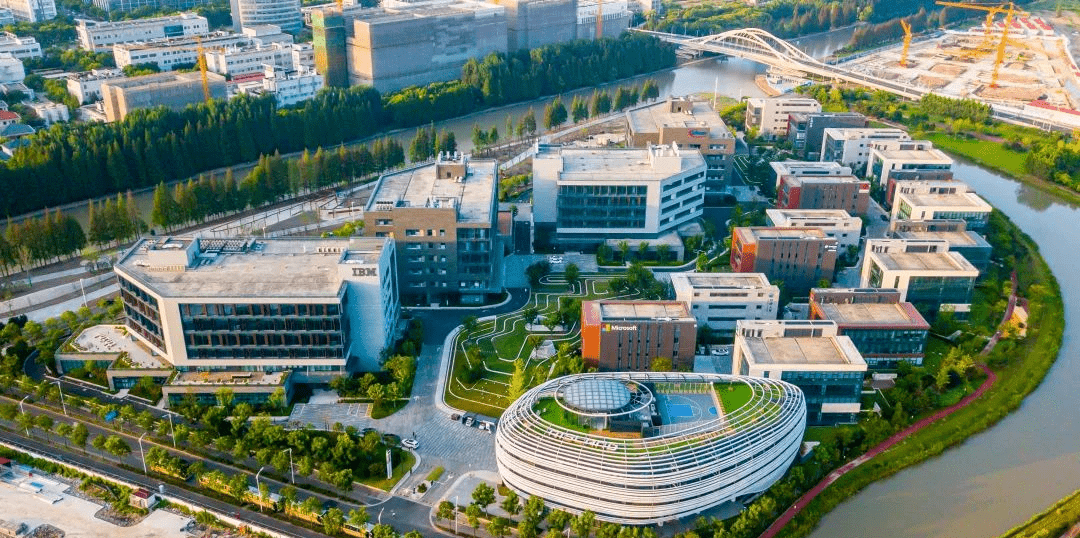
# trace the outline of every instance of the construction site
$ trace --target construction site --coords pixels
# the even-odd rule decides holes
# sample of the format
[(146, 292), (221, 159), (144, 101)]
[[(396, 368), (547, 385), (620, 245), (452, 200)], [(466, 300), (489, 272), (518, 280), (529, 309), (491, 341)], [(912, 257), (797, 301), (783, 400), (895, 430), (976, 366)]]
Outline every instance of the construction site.
[(1070, 113), (1080, 108), (1080, 70), (1069, 52), (1069, 37), (1056, 32), (1054, 27), (1045, 19), (1006, 6), (975, 7), (988, 12), (982, 25), (964, 30), (939, 31), (927, 38), (913, 40), (908, 27), (904, 44), (857, 57), (840, 65), (850, 70), (926, 89), (938, 94), (964, 98), (973, 98), (988, 103), (1022, 109), (1040, 108), (1044, 110)]

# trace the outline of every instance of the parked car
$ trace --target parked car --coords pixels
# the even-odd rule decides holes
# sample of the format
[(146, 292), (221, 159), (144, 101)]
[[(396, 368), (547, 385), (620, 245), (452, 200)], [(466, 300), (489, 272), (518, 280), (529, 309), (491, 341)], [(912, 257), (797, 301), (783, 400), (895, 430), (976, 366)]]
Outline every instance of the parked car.
[(418, 440), (411, 438), (407, 438), (402, 440), (401, 444), (405, 447), (410, 449), (414, 449), (418, 448)]

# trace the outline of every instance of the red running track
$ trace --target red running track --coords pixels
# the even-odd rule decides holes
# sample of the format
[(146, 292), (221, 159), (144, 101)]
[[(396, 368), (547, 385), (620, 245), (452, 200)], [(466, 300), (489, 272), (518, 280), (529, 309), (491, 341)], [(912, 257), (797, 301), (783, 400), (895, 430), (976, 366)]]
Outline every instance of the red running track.
[[(964, 397), (957, 403), (922, 419), (885, 440), (860, 456), (833, 471), (811, 489), (804, 494), (762, 533), (758, 538), (773, 538), (816, 497), (830, 485), (847, 473), (897, 444), (908, 437), (935, 422), (967, 406), (986, 392), (996, 381), (997, 377), (995, 373), (983, 364), (979, 366), (988, 376), (976, 391)], [(1002, 324), (1010, 318), (1016, 303), (1017, 278), (1015, 271), (1011, 274), (1012, 290)], [(982, 351), (983, 356), (988, 355), (1001, 336), (1002, 331), (998, 330)]]

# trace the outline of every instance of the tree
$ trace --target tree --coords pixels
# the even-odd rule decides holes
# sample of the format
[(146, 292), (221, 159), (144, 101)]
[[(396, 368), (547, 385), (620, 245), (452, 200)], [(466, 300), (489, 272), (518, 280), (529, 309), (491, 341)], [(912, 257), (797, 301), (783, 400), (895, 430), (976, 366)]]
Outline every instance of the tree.
[(234, 401), (234, 395), (232, 390), (227, 387), (222, 387), (216, 391), (215, 396), (218, 406), (228, 409)]
[(534, 305), (530, 304), (522, 310), (522, 315), (525, 322), (530, 325), (534, 324), (539, 314), (539, 308)]
[(651, 78), (645, 80), (641, 87), (640, 96), (642, 100), (647, 100), (659, 98), (659, 89), (656, 82)]
[(437, 519), (445, 520), (449, 521), (450, 519), (455, 517), (456, 508), (454, 506), (449, 500), (444, 500), (439, 503), (436, 515)]
[(621, 261), (625, 263), (629, 261), (629, 257), (630, 247), (628, 242), (624, 240), (617, 242), (617, 247), (620, 253)]
[(321, 511), (323, 506), (321, 502), (318, 498), (311, 496), (313, 497), (308, 497), (301, 503), (300, 507), (301, 513), (307, 514), (311, 516), (318, 516)]
[(673, 371), (673, 364), (671, 359), (666, 357), (657, 357), (651, 360), (651, 370), (657, 372), (669, 372)]
[(494, 517), (488, 522), (487, 529), (490, 534), (496, 538), (504, 538), (509, 532), (510, 525), (508, 519), (503, 517)]
[(494, 488), (485, 482), (479, 482), (471, 495), (472, 498), (475, 503), (482, 508), (486, 514), (486, 507), (495, 502), (495, 492)]
[(550, 130), (559, 126), (567, 120), (567, 111), (561, 100), (561, 97), (556, 97), (550, 104), (545, 107), (544, 121), (544, 125), (546, 129)]
[(591, 115), (595, 117), (605, 114), (611, 111), (611, 102), (610, 95), (605, 91), (598, 91), (594, 90), (591, 101)]
[(470, 315), (462, 319), (463, 330), (468, 333), (475, 331), (478, 325), (478, 319), (475, 315)]
[(511, 490), (500, 504), (501, 508), (511, 515), (517, 515), (521, 510), (520, 498), (515, 491)]
[(587, 510), (573, 518), (570, 524), (573, 531), (580, 538), (589, 538), (592, 529), (595, 521), (595, 514), (591, 511)]
[(370, 519), (370, 517), (365, 506), (360, 506), (359, 508), (350, 510), (348, 514), (348, 524), (357, 529), (363, 529), (365, 524), (367, 524)]
[(79, 422), (74, 425), (74, 426), (71, 432), (70, 439), (73, 445), (81, 448), (85, 451), (86, 444), (89, 434), (87, 427), (83, 423)]
[(550, 528), (561, 532), (567, 525), (573, 517), (572, 515), (565, 511), (561, 510), (554, 510), (548, 514), (547, 521)]
[(517, 128), (519, 137), (525, 134), (531, 135), (536, 134), (537, 126), (534, 109), (530, 107), (520, 120)]
[(656, 250), (657, 254), (657, 258), (659, 262), (663, 262), (667, 260), (671, 252), (671, 247), (666, 244), (658, 244)]
[(325, 533), (331, 536), (337, 535), (342, 530), (345, 521), (343, 513), (338, 507), (331, 507), (323, 515), (323, 529)]
[(588, 105), (586, 101), (575, 95), (571, 103), (570, 111), (573, 122), (577, 123), (585, 119), (589, 116), (588, 109)]
[(511, 401), (515, 400), (527, 390), (529, 383), (529, 377), (524, 359), (518, 357), (514, 362), (514, 369), (509, 384), (507, 396)]
[(571, 263), (566, 266), (565, 270), (564, 275), (571, 289), (576, 285), (579, 279), (580, 275), (580, 269), (575, 263)]
[(466, 509), (466, 515), (468, 520), (469, 526), (475, 529), (479, 529), (479, 516), (481, 515), (482, 511), (480, 507), (474, 503), (469, 505)]

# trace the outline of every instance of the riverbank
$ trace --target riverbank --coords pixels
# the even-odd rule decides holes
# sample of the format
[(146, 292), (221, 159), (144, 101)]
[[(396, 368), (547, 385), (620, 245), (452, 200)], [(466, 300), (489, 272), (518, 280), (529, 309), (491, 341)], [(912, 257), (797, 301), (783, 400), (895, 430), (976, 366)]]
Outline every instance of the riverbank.
[(1064, 333), (1064, 305), (1058, 283), (1038, 251), (1037, 245), (1002, 213), (995, 211), (994, 216), (1003, 225), (1002, 232), (989, 238), (995, 249), (1008, 249), (997, 255), (1003, 259), (1015, 259), (1014, 268), (1019, 276), (1019, 295), (1028, 298), (1030, 307), (1029, 330), (1027, 337), (1012, 344), (998, 346), (987, 358), (987, 364), (998, 376), (997, 382), (980, 398), (949, 416), (926, 427), (884, 453), (841, 477), (806, 506), (777, 536), (792, 538), (808, 535), (826, 513), (873, 482), (892, 476), (903, 469), (923, 462), (961, 443), (969, 437), (992, 426), (1018, 407), (1026, 396), (1037, 388), (1057, 358)]
[(1023, 524), (1012, 529), (997, 538), (1024, 538), (1037, 536), (1051, 538), (1071, 538), (1080, 535), (1080, 490), (1077, 490), (1067, 497), (1056, 503), (1044, 511), (1037, 514)]

